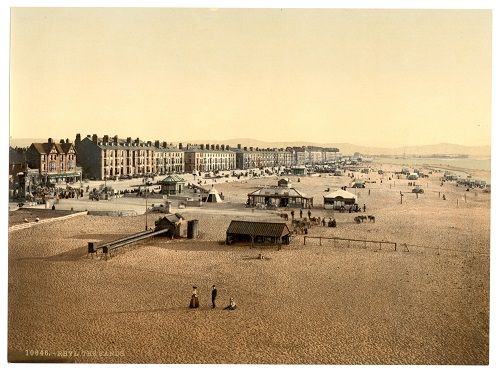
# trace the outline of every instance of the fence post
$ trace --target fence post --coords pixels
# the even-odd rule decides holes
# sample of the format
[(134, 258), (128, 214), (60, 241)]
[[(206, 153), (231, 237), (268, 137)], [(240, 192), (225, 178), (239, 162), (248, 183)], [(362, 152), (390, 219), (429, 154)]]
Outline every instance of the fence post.
[(322, 246), (322, 237), (319, 237), (320, 242), (319, 240), (320, 243), (320, 246)]
[(304, 236), (304, 245), (306, 245), (306, 240), (307, 236)]
[(397, 251), (397, 243), (394, 243), (395, 250), (393, 251)]

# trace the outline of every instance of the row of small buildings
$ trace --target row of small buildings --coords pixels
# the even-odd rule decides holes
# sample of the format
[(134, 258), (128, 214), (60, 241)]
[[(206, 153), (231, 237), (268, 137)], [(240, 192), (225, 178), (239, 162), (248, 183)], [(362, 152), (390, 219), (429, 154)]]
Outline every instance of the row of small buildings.
[(82, 178), (88, 178), (101, 180), (118, 178), (160, 175), (175, 173), (189, 173), (226, 171), (240, 169), (291, 167), (296, 165), (327, 163), (335, 160), (339, 150), (335, 148), (305, 147), (267, 148), (242, 147), (239, 143), (236, 148), (221, 144), (182, 144), (174, 145), (170, 143), (157, 141), (143, 141), (138, 138), (120, 138), (116, 135), (112, 137), (106, 135), (99, 137), (95, 134), (84, 137), (77, 133), (74, 143), (63, 139), (57, 142), (50, 138), (47, 143), (33, 143), (24, 154), (24, 165), (38, 171), (43, 181), (50, 182), (60, 180), (72, 182)]

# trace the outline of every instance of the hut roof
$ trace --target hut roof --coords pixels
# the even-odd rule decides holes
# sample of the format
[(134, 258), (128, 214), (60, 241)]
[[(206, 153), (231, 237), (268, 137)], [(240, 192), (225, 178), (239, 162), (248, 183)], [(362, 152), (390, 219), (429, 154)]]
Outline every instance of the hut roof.
[(271, 197), (276, 196), (298, 197), (307, 198), (311, 198), (306, 196), (302, 193), (296, 189), (291, 187), (264, 187), (247, 195), (252, 196), (267, 196)]
[(181, 214), (175, 213), (177, 214), (173, 214), (167, 215), (159, 219), (158, 221), (162, 221), (166, 220), (172, 223), (177, 223), (185, 219), (184, 218)]
[(328, 198), (332, 199), (335, 198), (352, 199), (356, 199), (357, 197), (356, 195), (350, 192), (340, 189), (339, 189), (335, 191), (323, 196), (324, 198)]
[(227, 234), (235, 234), (256, 236), (275, 237), (281, 237), (285, 235), (290, 234), (290, 231), (285, 223), (265, 222), (259, 222), (243, 221), (233, 220), (230, 224), (227, 230)]
[(183, 178), (175, 174), (173, 175), (169, 175), (166, 177), (161, 181), (160, 180), (160, 184), (167, 184), (180, 183), (184, 183), (185, 181)]

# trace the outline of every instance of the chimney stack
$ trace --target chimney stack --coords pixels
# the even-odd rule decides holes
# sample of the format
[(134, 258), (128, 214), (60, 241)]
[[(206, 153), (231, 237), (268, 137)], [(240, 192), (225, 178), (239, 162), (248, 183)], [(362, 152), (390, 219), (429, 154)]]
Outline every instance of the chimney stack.
[(65, 143), (70, 143), (68, 138), (66, 138)]
[(226, 145), (226, 149), (228, 152), (229, 148), (229, 145)]
[(246, 151), (247, 151), (247, 146), (244, 146), (243, 150)]
[(241, 149), (241, 144), (238, 144), (237, 147), (237, 149)]
[(165, 141), (163, 142), (162, 143), (163, 148), (167, 148), (167, 142)]
[(183, 144), (181, 143), (179, 143), (179, 149), (183, 150), (181, 149), (183, 149)]
[(215, 145), (213, 144), (211, 144), (211, 150), (215, 150)]
[(109, 136), (108, 135), (104, 135), (103, 138), (103, 142), (107, 143), (108, 141), (109, 143)]
[(204, 150), (204, 144), (201, 144), (201, 150)]
[(93, 134), (92, 137), (92, 142), (96, 144), (97, 144), (98, 140), (97, 134)]
[(51, 144), (53, 143), (53, 139), (52, 138), (48, 138), (48, 143)]
[(131, 137), (127, 137), (126, 141), (129, 145), (130, 143), (131, 145), (132, 141)]
[(159, 140), (155, 140), (154, 145), (156, 148), (160, 148), (160, 141)]
[(60, 139), (60, 143), (59, 141), (60, 144), (64, 144), (64, 139)]
[(75, 139), (75, 144), (79, 144), (81, 141), (81, 134), (79, 133), (77, 133)]
[(217, 144), (216, 146), (215, 144), (216, 150), (219, 150), (219, 145)]
[(118, 144), (118, 135), (115, 135), (113, 138), (113, 142), (116, 144)]
[(208, 144), (207, 143), (205, 148), (208, 150), (210, 149), (210, 145)]

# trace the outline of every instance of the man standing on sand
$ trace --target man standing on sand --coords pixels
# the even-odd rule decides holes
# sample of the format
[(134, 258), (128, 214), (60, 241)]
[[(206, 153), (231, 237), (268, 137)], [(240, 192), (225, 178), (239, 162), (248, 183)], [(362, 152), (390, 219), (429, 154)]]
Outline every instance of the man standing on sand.
[(308, 214), (307, 212), (309, 220), (311, 219), (311, 214), (312, 214), (310, 210), (308, 210)]
[(217, 294), (217, 290), (214, 284), (212, 287), (211, 298), (212, 296), (212, 308), (215, 308), (216, 306), (215, 302)]

